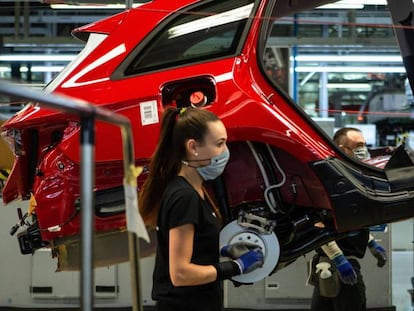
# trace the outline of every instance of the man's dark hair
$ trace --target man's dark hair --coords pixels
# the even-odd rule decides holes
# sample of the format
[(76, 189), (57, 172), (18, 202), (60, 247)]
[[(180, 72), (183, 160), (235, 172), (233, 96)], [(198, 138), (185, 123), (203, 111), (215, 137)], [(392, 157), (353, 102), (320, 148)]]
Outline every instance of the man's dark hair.
[(361, 132), (361, 130), (357, 128), (351, 127), (344, 127), (336, 131), (336, 132), (333, 138), (333, 140), (337, 146), (342, 145), (344, 144), (344, 140), (347, 136), (348, 132), (354, 131), (359, 132)]

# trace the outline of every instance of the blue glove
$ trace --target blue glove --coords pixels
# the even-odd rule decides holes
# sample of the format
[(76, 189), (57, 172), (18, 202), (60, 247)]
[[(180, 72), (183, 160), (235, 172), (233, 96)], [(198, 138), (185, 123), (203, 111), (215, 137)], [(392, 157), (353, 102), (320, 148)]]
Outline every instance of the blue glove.
[(374, 240), (371, 240), (368, 244), (369, 249), (372, 254), (377, 260), (377, 266), (379, 267), (383, 267), (387, 261), (387, 253), (385, 249), (381, 246)]
[(249, 242), (237, 242), (232, 244), (223, 246), (220, 251), (220, 255), (225, 257), (229, 257), (233, 259), (237, 259), (249, 251), (254, 249), (258, 247), (257, 245)]
[(260, 248), (261, 247), (256, 247), (255, 249), (251, 250), (244, 254), (234, 261), (238, 265), (240, 270), (240, 274), (248, 273), (258, 268), (258, 267), (262, 267), (264, 262), (264, 257), (263, 253)]
[(337, 269), (340, 278), (344, 284), (353, 285), (357, 283), (357, 276), (352, 266), (349, 262), (344, 255), (340, 254), (342, 255), (337, 256), (332, 259)]

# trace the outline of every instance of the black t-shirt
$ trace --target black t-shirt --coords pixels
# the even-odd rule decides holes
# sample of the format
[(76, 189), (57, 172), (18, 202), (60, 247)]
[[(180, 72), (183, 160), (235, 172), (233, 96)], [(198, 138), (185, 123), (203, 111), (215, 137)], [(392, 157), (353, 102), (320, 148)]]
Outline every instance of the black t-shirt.
[[(335, 241), (345, 256), (353, 256), (359, 258), (363, 258), (365, 254), (368, 243), (369, 235), (369, 229), (363, 229), (356, 232), (350, 233), (350, 235), (341, 239)], [(320, 255), (324, 255), (323, 251), (320, 249), (316, 250)]]
[(339, 246), (343, 252), (345, 256), (354, 256), (359, 258), (363, 258), (365, 254), (368, 243), (369, 235), (369, 229), (363, 229), (357, 232), (351, 233), (350, 232), (350, 236), (344, 238), (336, 241)]
[(201, 198), (195, 190), (183, 177), (178, 176), (171, 181), (162, 195), (159, 213), (157, 223), (157, 235), (158, 241), (155, 268), (153, 275), (153, 282), (152, 299), (160, 301), (164, 304), (170, 305), (171, 309), (184, 310), (207, 310), (211, 311), (222, 310), (222, 290), (221, 283), (217, 281), (203, 285), (195, 286), (188, 286), (176, 287), (172, 284), (169, 273), (169, 230), (176, 227), (187, 224), (194, 224), (195, 232), (194, 237), (193, 248), (192, 263), (202, 265), (211, 265), (219, 262), (219, 223), (209, 203)]

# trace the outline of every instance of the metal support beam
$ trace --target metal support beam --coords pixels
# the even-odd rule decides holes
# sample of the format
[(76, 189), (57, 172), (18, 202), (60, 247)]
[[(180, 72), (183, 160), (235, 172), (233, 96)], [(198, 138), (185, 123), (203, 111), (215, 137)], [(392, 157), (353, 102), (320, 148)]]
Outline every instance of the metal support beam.
[[(395, 32), (399, 45), (401, 53), (406, 70), (410, 86), (412, 91), (414, 90), (414, 5), (412, 0), (387, 0), (393, 23)], [(411, 280), (412, 289), (408, 290), (408, 291), (411, 296), (411, 301), (414, 302), (414, 276), (412, 275)]]
[(131, 287), (132, 295), (132, 311), (143, 311), (143, 306), (141, 290), (140, 266), (138, 254), (140, 254), (139, 247), (139, 243), (137, 235), (131, 232), (128, 232), (129, 251), (130, 257), (131, 281), (132, 289)]
[[(327, 118), (328, 116), (328, 112), (329, 106), (327, 83), (328, 85), (328, 73), (326, 72), (322, 72), (320, 73), (319, 82), (319, 116), (323, 118)], [(325, 64), (321, 64), (322, 67)]]
[(14, 35), (16, 39), (19, 35), (20, 31), (20, 9), (21, 3), (18, 1), (16, 1), (14, 5)]
[(131, 0), (125, 0), (125, 9), (131, 9), (133, 5), (133, 2), (135, 1)]
[(28, 0), (26, 0), (24, 1), (23, 12), (23, 37), (28, 37), (30, 34), (30, 8)]
[(94, 220), (94, 201), (93, 192), (95, 176), (94, 153), (95, 147), (94, 145), (95, 137), (94, 126), (95, 128), (94, 116), (81, 118), (81, 133), (80, 137), (81, 149), (81, 174), (80, 178), (81, 188), (81, 213), (80, 211), (81, 222), (81, 282), (80, 286), (81, 290), (81, 310), (86, 311), (92, 311), (94, 303), (94, 275), (93, 254)]
[[(0, 81), (0, 93), (18, 98), (37, 102), (42, 106), (75, 115), (80, 117), (81, 121), (81, 137), (82, 151), (81, 158), (82, 162), (81, 166), (81, 234), (82, 242), (81, 295), (81, 304), (82, 310), (91, 310), (93, 307), (93, 236), (94, 228), (93, 219), (94, 215), (93, 210), (94, 202), (93, 197), (94, 171), (94, 121), (98, 120), (118, 125), (121, 129), (122, 135), (124, 162), (124, 173), (130, 181), (137, 178), (131, 175), (131, 168), (135, 168), (135, 162), (131, 123), (129, 119), (124, 116), (115, 113), (111, 111), (88, 103), (52, 94), (45, 93), (13, 84)], [(133, 311), (142, 311), (139, 265), (139, 252), (138, 233), (131, 232), (131, 228), (128, 227), (129, 235), (129, 242), (130, 260), (132, 273), (131, 277), (132, 281)]]
[(391, 15), (393, 21), (394, 29), (398, 42), (405, 67), (407, 72), (407, 76), (409, 80), (410, 84), (412, 90), (414, 90), (414, 5), (412, 0), (387, 0), (388, 4)]

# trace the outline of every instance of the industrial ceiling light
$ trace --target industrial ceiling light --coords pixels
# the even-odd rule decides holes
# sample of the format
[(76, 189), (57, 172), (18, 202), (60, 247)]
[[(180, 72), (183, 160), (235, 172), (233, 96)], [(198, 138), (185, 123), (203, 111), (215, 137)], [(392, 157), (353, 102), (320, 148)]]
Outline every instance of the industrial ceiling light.
[(371, 90), (371, 85), (367, 83), (328, 83), (327, 86), (328, 89), (346, 89)]
[(118, 9), (133, 8), (142, 5), (142, 4), (151, 1), (149, 0), (39, 0), (43, 3), (48, 4), (54, 9)]
[(402, 63), (402, 59), (401, 55), (326, 55), (320, 54), (322, 55), (298, 55), (295, 57), (295, 61), (302, 62), (362, 62), (366, 63), (366, 62), (389, 63)]
[(364, 5), (387, 5), (387, 0), (342, 0), (337, 2), (338, 3), (355, 4), (360, 4), (362, 3)]
[(61, 72), (64, 68), (64, 66), (32, 66), (29, 71), (29, 68), (25, 66), (21, 66), (19, 70), (19, 71), (23, 73), (26, 72), (40, 72), (38, 73), (45, 72), (49, 72), (54, 73)]
[(401, 66), (299, 66), (295, 68), (295, 72), (303, 72), (307, 73), (312, 72), (326, 72), (331, 73), (335, 72), (340, 73), (406, 73), (405, 67)]
[(54, 62), (59, 61), (68, 62), (73, 60), (76, 56), (76, 55), (63, 54), (61, 55), (36, 54), (6, 54), (4, 55), (0, 55), (0, 61), (19, 62), (31, 61), (36, 62), (36, 61), (43, 62)]
[[(19, 68), (19, 72), (23, 73), (32, 72), (38, 72), (40, 73), (45, 72), (49, 72), (54, 73), (62, 71), (64, 68), (64, 66), (34, 66), (30, 67), (30, 69), (26, 66), (20, 66)], [(0, 66), (0, 73), (7, 73), (11, 72), (11, 68), (6, 66)]]
[(340, 1), (337, 3), (328, 4), (318, 7), (318, 9), (363, 9), (365, 5), (361, 4), (354, 4), (338, 3), (342, 1)]
[[(78, 4), (74, 5), (70, 4), (52, 4), (50, 5), (52, 9), (91, 9), (111, 9), (115, 10), (116, 9), (123, 10), (126, 8), (126, 4), (84, 4), (82, 5)], [(132, 4), (132, 8), (135, 8), (143, 4)]]
[(320, 9), (363, 9), (365, 4), (366, 5), (387, 5), (387, 1), (385, 0), (344, 0), (329, 4), (328, 4), (318, 7)]

